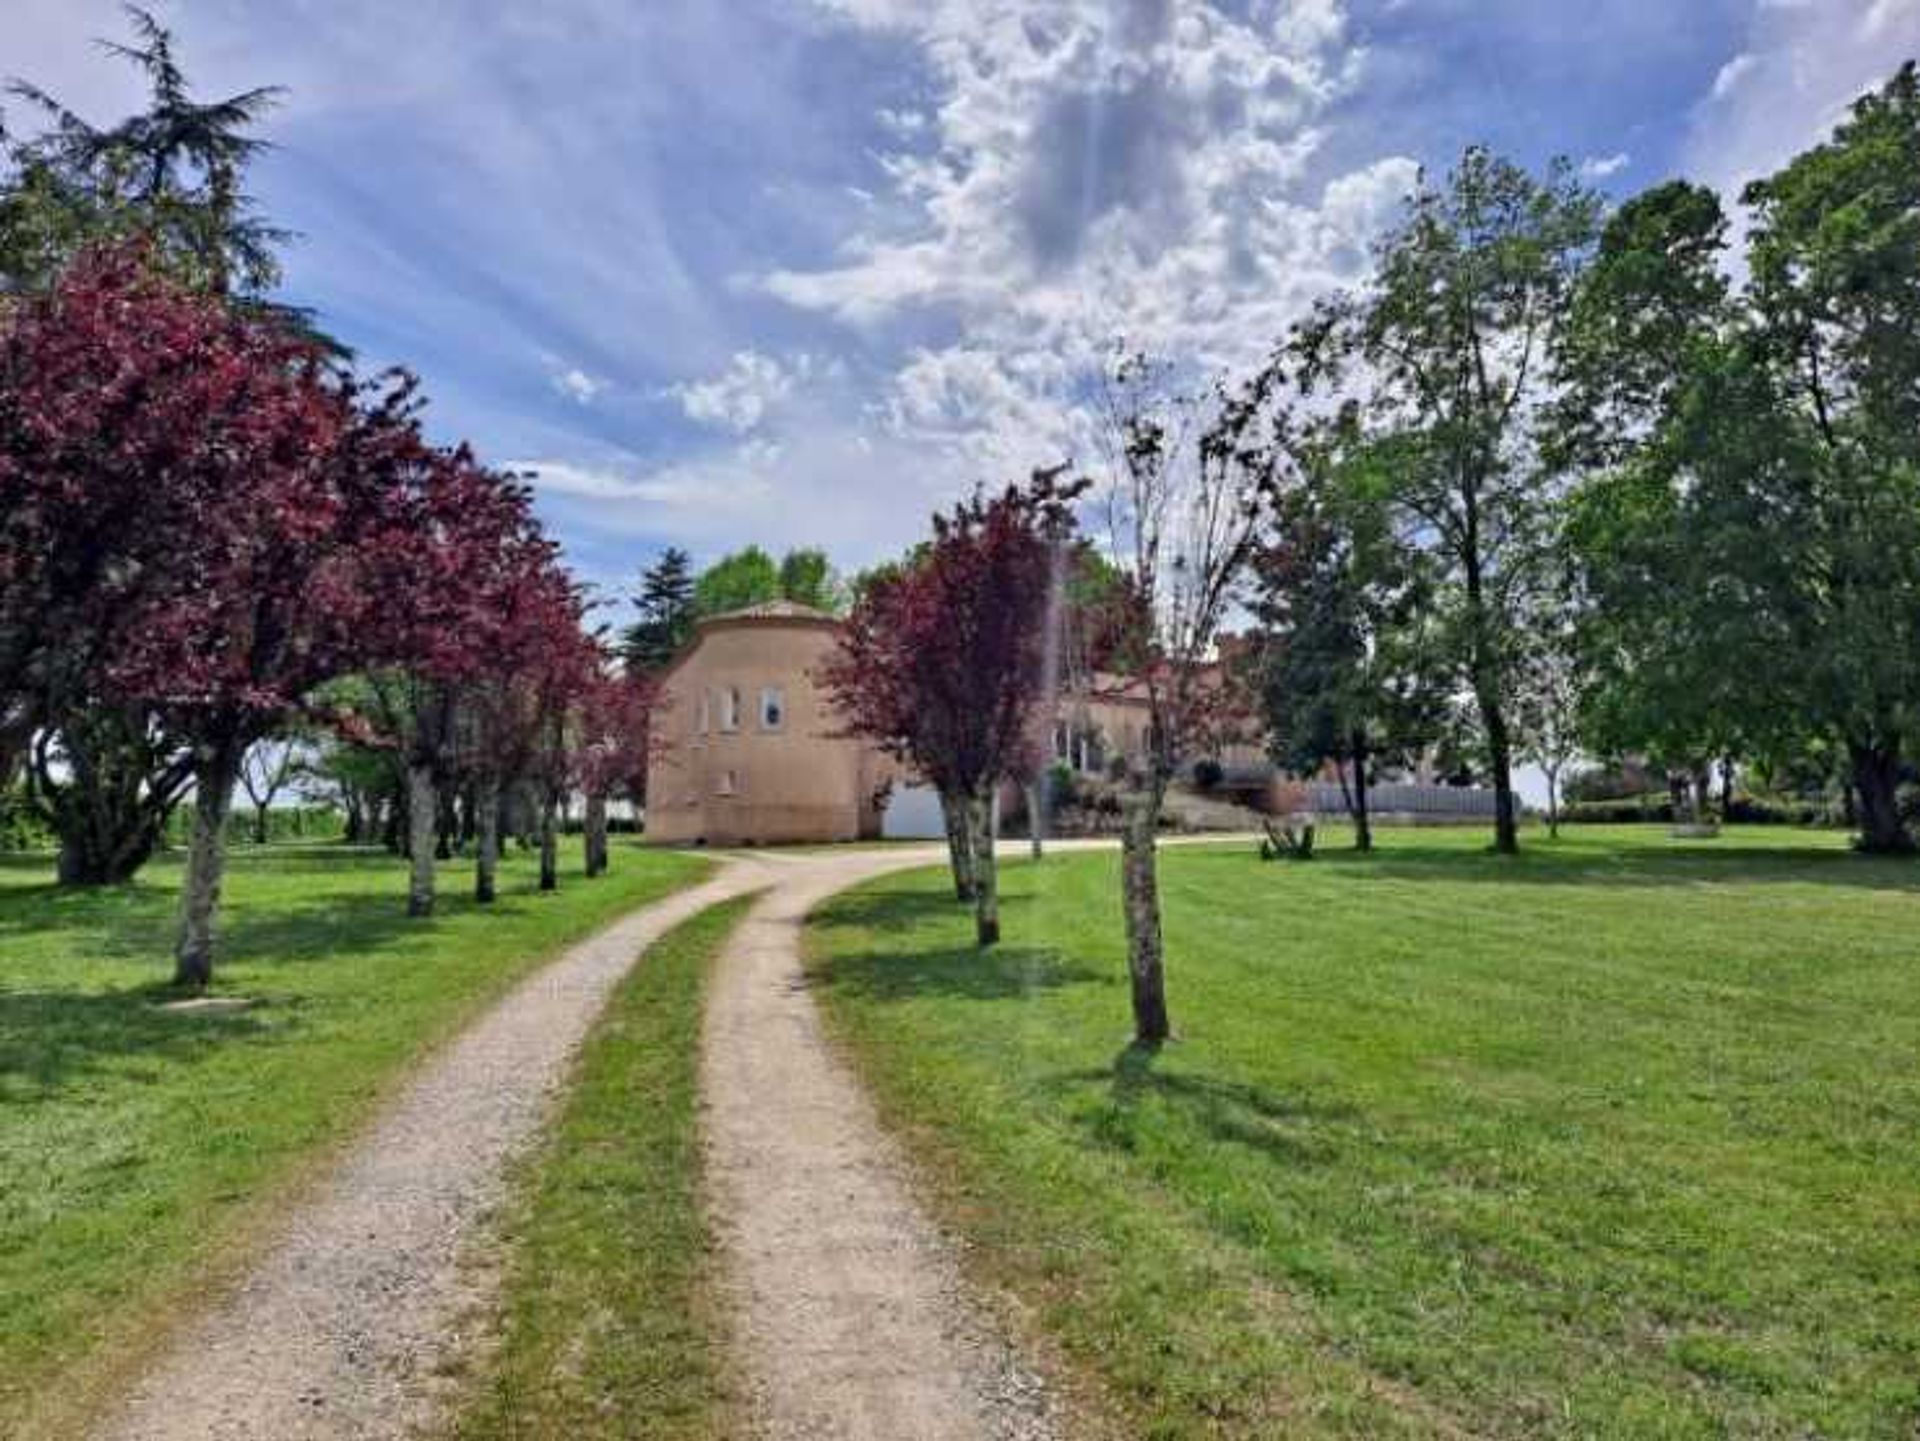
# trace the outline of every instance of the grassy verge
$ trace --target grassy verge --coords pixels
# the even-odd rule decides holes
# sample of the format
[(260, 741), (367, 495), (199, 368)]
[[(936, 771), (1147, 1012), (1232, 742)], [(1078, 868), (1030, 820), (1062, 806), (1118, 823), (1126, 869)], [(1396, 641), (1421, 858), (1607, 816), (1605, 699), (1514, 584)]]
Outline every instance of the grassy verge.
[(512, 1244), (502, 1295), (498, 1345), (471, 1383), (473, 1399), (456, 1430), (466, 1438), (613, 1436), (649, 1441), (727, 1437), (730, 1394), (719, 1323), (709, 1292), (709, 1249), (700, 1196), (697, 1113), (700, 1031), (705, 978), (711, 961), (751, 902), (743, 898), (709, 909), (659, 940), (620, 986), (581, 1052), (562, 1113), (545, 1145), (526, 1163), (506, 1228)]
[(1114, 857), (1069, 855), (1006, 870), (1006, 945), (982, 957), (937, 872), (888, 877), (828, 904), (811, 936), (822, 1003), (988, 1278), (1021, 1294), (1063, 1353), (1121, 1408), (1129, 1435), (1914, 1436), (1920, 1409), (1920, 1003), (1911, 940), (1920, 928), (1920, 870), (1845, 854), (1838, 838), (1770, 830), (1681, 845), (1657, 830), (1591, 828), (1509, 862), (1485, 854), (1479, 833), (1388, 832), (1376, 859), (1330, 851), (1309, 864), (1262, 864), (1241, 848), (1171, 848), (1163, 856), (1176, 1043), (1153, 1055), (1129, 1048)]
[(36, 856), (0, 859), (0, 1435), (55, 1434), (160, 1333), (172, 1308), (235, 1270), (254, 1235), (307, 1173), (358, 1127), (404, 1069), (555, 950), (632, 908), (702, 876), (707, 864), (687, 855), (621, 847), (609, 877), (589, 883), (568, 874), (558, 894), (539, 895), (532, 862), (516, 856), (503, 868), (501, 900), (485, 911), (469, 902), (465, 870), (448, 866), (440, 914), (425, 923), (404, 918), (405, 871), (383, 854), (332, 847), (287, 847), (235, 855), (223, 921), (225, 946), (215, 994), (247, 998), (244, 1009), (164, 1011), (178, 879), (177, 862), (158, 860), (132, 886), (92, 892), (59, 891), (50, 884), (50, 863)]

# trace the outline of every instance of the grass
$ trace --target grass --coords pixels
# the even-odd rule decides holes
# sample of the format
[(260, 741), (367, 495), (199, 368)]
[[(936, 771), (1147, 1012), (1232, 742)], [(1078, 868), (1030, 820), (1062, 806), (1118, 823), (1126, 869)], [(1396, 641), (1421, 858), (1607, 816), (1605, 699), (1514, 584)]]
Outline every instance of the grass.
[(486, 910), (473, 905), (464, 867), (446, 868), (439, 914), (426, 923), (406, 920), (403, 867), (380, 852), (289, 845), (234, 856), (215, 993), (248, 999), (244, 1009), (165, 1012), (179, 863), (156, 860), (132, 886), (80, 893), (55, 889), (44, 857), (0, 858), (0, 1435), (62, 1432), (155, 1340), (177, 1306), (232, 1275), (258, 1233), (312, 1170), (362, 1124), (402, 1071), (560, 946), (706, 872), (706, 863), (685, 855), (622, 847), (607, 878), (588, 884), (567, 873), (557, 894), (539, 895), (532, 862), (516, 856), (503, 867), (501, 900)]
[(1685, 845), (1654, 829), (1617, 828), (1534, 841), (1517, 861), (1487, 855), (1480, 833), (1384, 832), (1376, 859), (1329, 849), (1309, 864), (1261, 864), (1244, 846), (1171, 849), (1162, 854), (1176, 1042), (1154, 1053), (1129, 1047), (1115, 857), (1083, 854), (1005, 870), (1006, 944), (981, 956), (940, 872), (890, 876), (828, 903), (811, 934), (818, 995), (986, 1278), (1023, 1296), (1039, 1327), (1136, 1436), (1403, 1436), (1908, 1437), (1920, 1421), (1920, 869), (1852, 856), (1835, 836), (1755, 830)]
[(710, 963), (752, 900), (740, 898), (704, 911), (657, 942), (620, 986), (578, 1058), (565, 1108), (542, 1148), (523, 1166), (506, 1228), (512, 1243), (500, 1305), (499, 1342), (471, 1382), (471, 1401), (455, 1431), (464, 1438), (617, 1436), (638, 1441), (702, 1441), (729, 1436), (734, 1399), (712, 1278), (699, 1175), (698, 1114), (699, 1040), (705, 981)]

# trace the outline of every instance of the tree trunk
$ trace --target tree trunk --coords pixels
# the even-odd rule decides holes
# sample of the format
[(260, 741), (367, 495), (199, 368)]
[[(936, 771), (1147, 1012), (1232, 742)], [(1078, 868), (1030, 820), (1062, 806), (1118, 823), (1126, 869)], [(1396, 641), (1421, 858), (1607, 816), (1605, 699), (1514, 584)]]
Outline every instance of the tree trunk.
[(407, 803), (408, 849), (411, 864), (408, 915), (412, 917), (432, 916), (435, 903), (435, 825), (439, 810), (435, 777), (431, 765), (415, 763), (409, 766)]
[[(66, 888), (125, 884), (132, 879), (160, 845), (183, 779), (178, 760), (150, 740), (145, 715), (112, 707), (101, 707), (35, 742), (28, 771), (31, 798), (38, 814), (58, 839), (57, 883)], [(48, 752), (57, 739), (57, 759)]]
[(253, 830), (254, 843), (259, 846), (266, 846), (270, 841), (269, 803), (255, 803), (255, 814)]
[(225, 858), (225, 831), (243, 748), (228, 737), (208, 743), (196, 757), (194, 801), (186, 871), (183, 884), (180, 932), (176, 952), (175, 985), (202, 990), (212, 981), (217, 915)]
[(1869, 745), (1850, 742), (1848, 749), (1858, 801), (1859, 848), (1867, 853), (1904, 854), (1914, 850), (1914, 842), (1900, 814), (1898, 799), (1900, 764), (1898, 747), (1894, 744)]
[(1512, 780), (1511, 742), (1505, 715), (1498, 702), (1489, 696), (1483, 696), (1479, 702), (1487, 737), (1490, 763), (1495, 791), (1495, 852), (1502, 854), (1517, 854), (1519, 849), (1516, 806)]
[(1720, 804), (1722, 823), (1730, 823), (1732, 819), (1732, 807), (1734, 800), (1735, 762), (1732, 755), (1722, 756), (1721, 765), (1721, 799)]
[(983, 948), (996, 944), (1000, 937), (997, 882), (997, 860), (994, 843), (994, 787), (988, 786), (983, 794), (969, 797), (966, 805), (972, 865), (977, 944)]
[(1711, 784), (1710, 767), (1703, 761), (1694, 770), (1691, 776), (1691, 809), (1693, 822), (1697, 825), (1708, 824), (1708, 816)]
[(1558, 829), (1560, 818), (1558, 777), (1560, 769), (1559, 764), (1543, 768), (1547, 783), (1548, 828), (1550, 839), (1558, 840)]
[(558, 798), (550, 793), (542, 798), (539, 819), (539, 889), (543, 892), (554, 892), (558, 886), (557, 850), (558, 826)]
[(1357, 733), (1352, 739), (1353, 765), (1353, 783), (1352, 792), (1355, 828), (1355, 849), (1360, 852), (1371, 852), (1373, 844), (1369, 806), (1368, 775), (1369, 753), (1364, 737)]
[(1025, 786), (1031, 857), (1036, 860), (1043, 859), (1045, 822), (1044, 799), (1048, 782), (1043, 776), (1028, 782)]
[(1161, 799), (1156, 789), (1126, 796), (1122, 838), (1122, 882), (1125, 926), (1136, 1042), (1156, 1046), (1171, 1035), (1165, 992), (1163, 940), (1157, 881), (1156, 831)]
[(455, 793), (436, 789), (435, 802), (434, 856), (438, 860), (450, 860), (453, 855), (453, 847), (458, 828), (458, 819)]
[(497, 870), (499, 851), (498, 812), (498, 781), (489, 775), (476, 783), (472, 804), (472, 814), (475, 826), (475, 900), (483, 904), (494, 902), (497, 891)]
[(949, 850), (950, 864), (957, 900), (963, 903), (973, 901), (975, 893), (975, 867), (965, 799), (942, 792), (940, 799)]
[(597, 877), (607, 872), (609, 859), (608, 828), (608, 804), (606, 795), (596, 790), (588, 793), (585, 802), (584, 828), (585, 872), (588, 877)]

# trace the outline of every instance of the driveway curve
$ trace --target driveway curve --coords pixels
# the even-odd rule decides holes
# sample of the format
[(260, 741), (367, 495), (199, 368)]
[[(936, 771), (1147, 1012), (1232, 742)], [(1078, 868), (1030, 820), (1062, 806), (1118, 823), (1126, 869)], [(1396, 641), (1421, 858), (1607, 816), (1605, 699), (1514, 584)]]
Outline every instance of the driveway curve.
[(952, 1251), (912, 1198), (903, 1159), (881, 1129), (862, 1087), (829, 1045), (802, 975), (801, 933), (806, 914), (826, 896), (882, 872), (944, 861), (940, 848), (904, 847), (725, 853), (713, 878), (632, 913), (535, 972), (424, 1066), (313, 1194), (290, 1213), (281, 1233), (241, 1284), (183, 1327), (94, 1432), (103, 1441), (402, 1437), (444, 1429), (450, 1388), (440, 1380), (473, 1338), (461, 1334), (492, 1278), (461, 1258), (504, 1193), (507, 1167), (547, 1120), (571, 1058), (615, 985), (649, 944), (701, 910), (737, 895), (763, 891), (722, 954), (712, 979), (702, 1045), (703, 1139), (713, 1213), (757, 1433), (774, 1438), (1016, 1438), (1046, 1441), (1058, 1428), (1046, 1389), (967, 1291)]

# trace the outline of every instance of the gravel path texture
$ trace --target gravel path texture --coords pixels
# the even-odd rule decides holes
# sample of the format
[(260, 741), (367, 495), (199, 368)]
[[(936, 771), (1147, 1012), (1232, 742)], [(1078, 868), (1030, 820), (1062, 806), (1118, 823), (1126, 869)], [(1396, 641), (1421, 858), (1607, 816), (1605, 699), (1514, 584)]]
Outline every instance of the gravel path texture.
[(1060, 1428), (1047, 1388), (964, 1285), (953, 1250), (912, 1199), (904, 1161), (882, 1130), (861, 1085), (829, 1045), (803, 978), (801, 940), (805, 915), (826, 896), (881, 872), (944, 861), (939, 848), (886, 848), (726, 854), (710, 880), (634, 912), (532, 975), (421, 1069), (315, 1193), (297, 1208), (245, 1282), (186, 1325), (94, 1433), (103, 1441), (293, 1440), (431, 1435), (445, 1426), (453, 1390), (441, 1379), (476, 1339), (461, 1330), (484, 1311), (493, 1269), (471, 1263), (487, 1217), (504, 1195), (506, 1169), (549, 1117), (572, 1055), (618, 981), (652, 941), (702, 909), (743, 893), (764, 891), (718, 960), (703, 1035), (703, 1138), (711, 1202), (756, 1433), (770, 1438), (870, 1438), (899, 1441), (993, 1438), (1051, 1441)]
[(1046, 1388), (980, 1306), (970, 1299), (950, 1247), (912, 1200), (903, 1161), (878, 1124), (870, 1100), (828, 1041), (803, 976), (801, 941), (806, 913), (832, 893), (882, 871), (942, 860), (942, 853), (850, 852), (796, 866), (750, 910), (724, 954), (711, 983), (703, 1049), (704, 1136), (711, 1202), (753, 1412), (770, 1438), (847, 1438), (852, 1441), (956, 1441), (960, 1438), (1053, 1438), (1059, 1423)]
[(753, 860), (735, 860), (706, 882), (644, 907), (569, 950), (520, 984), (420, 1071), (314, 1195), (290, 1215), (283, 1233), (240, 1287), (186, 1326), (96, 1433), (113, 1441), (398, 1437), (430, 1428), (447, 1396), (437, 1377), (465, 1344), (460, 1319), (475, 1314), (475, 1270), (460, 1266), (461, 1250), (503, 1194), (506, 1165), (546, 1119), (571, 1056), (615, 985), (652, 941), (707, 906), (766, 884), (779, 872)]

